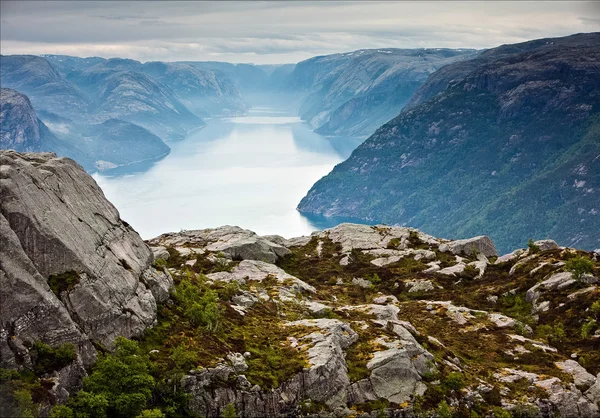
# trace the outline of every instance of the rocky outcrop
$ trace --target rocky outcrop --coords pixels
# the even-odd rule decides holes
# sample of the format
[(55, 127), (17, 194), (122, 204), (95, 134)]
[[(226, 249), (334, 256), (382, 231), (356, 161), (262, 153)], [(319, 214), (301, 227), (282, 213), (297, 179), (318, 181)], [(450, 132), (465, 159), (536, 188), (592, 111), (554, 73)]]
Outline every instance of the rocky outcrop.
[(272, 263), (289, 253), (289, 249), (258, 235), (254, 232), (233, 226), (224, 226), (215, 229), (193, 230), (184, 231), (177, 233), (169, 233), (163, 234), (149, 241), (150, 245), (180, 248), (185, 246), (194, 248), (196, 252), (204, 252), (223, 253), (232, 260), (260, 260)]
[[(356, 341), (358, 335), (346, 324), (336, 319), (315, 319), (290, 322), (285, 325), (291, 329), (295, 327), (309, 327), (316, 330), (301, 338), (300, 343), (308, 352), (308, 366), (303, 371), (274, 390), (264, 390), (257, 386), (252, 386), (243, 374), (243, 370), (225, 364), (221, 364), (214, 368), (208, 368), (184, 377), (181, 383), (185, 391), (191, 395), (189, 405), (190, 410), (196, 414), (209, 417), (218, 417), (229, 403), (234, 405), (238, 414), (246, 417), (293, 416), (302, 401), (307, 400), (326, 404), (333, 410), (346, 411), (346, 390), (350, 383), (347, 374), (347, 368), (344, 358), (344, 350)], [(215, 389), (214, 382), (234, 381), (236, 388), (219, 387)]]
[(116, 336), (137, 337), (156, 320), (157, 300), (164, 300), (172, 283), (170, 276), (152, 268), (153, 254), (135, 231), (120, 219), (118, 211), (106, 199), (95, 181), (74, 161), (51, 154), (23, 154), (3, 150), (0, 154), (0, 223), (3, 244), (0, 248), (2, 291), (0, 359), (3, 366), (14, 366), (27, 361), (27, 348), (39, 340), (55, 346), (65, 342), (75, 343), (85, 364), (90, 364), (94, 356), (91, 340), (110, 348)]
[(27, 96), (23, 95), (12, 89), (2, 88), (0, 91), (0, 146), (4, 149), (12, 149), (23, 152), (39, 151), (41, 147), (40, 121), (38, 120), (35, 112)]
[(448, 250), (456, 255), (472, 254), (473, 252), (482, 254), (488, 257), (496, 256), (498, 255), (495, 247), (490, 238), (486, 236), (479, 236), (473, 238), (453, 241), (445, 246), (440, 247), (440, 251), (444, 251)]

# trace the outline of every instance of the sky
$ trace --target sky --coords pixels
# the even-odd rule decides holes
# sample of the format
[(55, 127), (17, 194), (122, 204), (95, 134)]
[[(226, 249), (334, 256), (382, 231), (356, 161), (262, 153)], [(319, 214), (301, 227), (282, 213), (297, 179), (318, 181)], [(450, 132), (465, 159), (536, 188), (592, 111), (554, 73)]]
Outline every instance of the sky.
[(278, 1), (259, 2), (243, 1), (204, 2), (196, 1), (181, 2), (39, 1), (2, 1), (0, 8), (0, 49), (3, 54), (62, 54), (80, 56), (124, 57), (145, 61), (207, 60), (264, 64), (294, 63), (315, 56), (367, 48), (397, 47), (402, 48), (485, 48), (539, 38), (563, 36), (575, 33), (600, 31), (600, 2), (554, 1), (464, 1), (460, 2), (444, 1), (423, 2), (395, 1), (332, 2)]

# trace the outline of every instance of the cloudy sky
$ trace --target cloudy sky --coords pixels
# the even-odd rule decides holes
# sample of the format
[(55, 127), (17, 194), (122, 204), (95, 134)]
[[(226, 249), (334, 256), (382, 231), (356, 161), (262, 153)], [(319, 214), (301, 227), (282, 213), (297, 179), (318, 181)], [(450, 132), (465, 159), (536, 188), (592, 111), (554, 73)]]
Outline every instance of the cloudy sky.
[(452, 47), (485, 48), (537, 38), (568, 35), (573, 33), (600, 31), (600, 2), (520, 1), (410, 2), (406, 1), (322, 2), (287, 1), (283, 2), (148, 2), (2, 1), (0, 13), (0, 47), (3, 54), (65, 54), (81, 56), (128, 57), (143, 61), (156, 60), (215, 60), (264, 64), (296, 62), (313, 56), (366, 48), (391, 47)]

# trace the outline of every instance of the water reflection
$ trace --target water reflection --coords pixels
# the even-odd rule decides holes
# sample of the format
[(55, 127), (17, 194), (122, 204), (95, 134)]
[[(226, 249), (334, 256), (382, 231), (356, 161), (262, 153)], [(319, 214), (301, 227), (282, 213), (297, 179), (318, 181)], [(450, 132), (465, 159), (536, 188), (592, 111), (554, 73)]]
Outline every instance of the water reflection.
[[(146, 239), (164, 232), (220, 226), (225, 224), (236, 225), (253, 230), (260, 234), (278, 234), (289, 237), (307, 234), (327, 224), (317, 219), (308, 219), (295, 210), (296, 205), (315, 182), (348, 156), (360, 140), (348, 138), (326, 138), (312, 132), (308, 126), (297, 118), (273, 109), (264, 107), (251, 110), (247, 116), (222, 120), (210, 120), (204, 128), (194, 132), (184, 140), (170, 143), (171, 153), (162, 160), (95, 175), (96, 180), (127, 221)], [(331, 219), (330, 226), (340, 222)]]

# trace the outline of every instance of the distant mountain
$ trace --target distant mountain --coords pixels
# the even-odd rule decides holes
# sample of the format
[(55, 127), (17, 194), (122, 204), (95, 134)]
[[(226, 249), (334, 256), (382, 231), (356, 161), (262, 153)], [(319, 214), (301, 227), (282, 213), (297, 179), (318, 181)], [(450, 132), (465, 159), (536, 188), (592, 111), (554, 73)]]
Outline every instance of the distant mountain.
[(429, 75), (446, 64), (474, 56), (475, 50), (427, 49), (378, 49), (376, 50), (360, 50), (348, 53), (323, 56), (312, 58), (297, 64), (288, 78), (288, 89), (299, 92), (305, 92), (306, 96), (299, 109), (300, 116), (311, 123), (318, 133), (331, 135), (369, 136), (377, 127), (396, 116), (415, 91), (423, 84)]
[(517, 247), (530, 238), (554, 237), (566, 245), (577, 245), (588, 249), (600, 247), (600, 100), (600, 32), (508, 45), (486, 51), (474, 59), (453, 64), (431, 75), (412, 100), (409, 108), (378, 130), (328, 175), (315, 184), (298, 206), (300, 212), (366, 219), (413, 226), (435, 234), (458, 238), (468, 236), (475, 231), (490, 235), (502, 251)]
[(263, 90), (267, 84), (269, 79), (270, 70), (251, 64), (234, 64), (225, 62), (207, 61), (190, 61), (181, 63), (187, 64), (196, 68), (205, 70), (216, 71), (227, 76), (236, 83), (237, 88), (239, 89), (244, 97)]
[(21, 152), (29, 152), (40, 151), (44, 149), (44, 144), (47, 139), (44, 135), (52, 135), (44, 125), (42, 121), (38, 119), (28, 97), (12, 89), (2, 88), (0, 91), (0, 143), (2, 149), (12, 149)]
[(170, 149), (159, 137), (139, 126), (124, 121), (112, 119), (96, 124), (76, 122), (45, 111), (40, 112), (47, 125), (38, 117), (27, 96), (11, 89), (1, 88), (0, 93), (0, 149), (11, 149), (21, 152), (37, 152), (41, 151), (54, 152), (62, 156), (68, 156), (76, 160), (89, 171), (105, 170), (138, 162), (156, 159), (168, 154)]
[[(97, 118), (105, 119), (123, 119), (140, 125), (157, 135), (166, 140), (181, 139), (191, 130), (205, 124), (203, 121), (195, 115), (180, 101), (172, 91), (151, 77), (141, 72), (125, 71), (119, 71), (100, 78), (97, 83), (98, 91), (93, 108)], [(87, 70), (84, 74), (88, 74)]]
[(63, 78), (59, 72), (44, 58), (30, 55), (0, 55), (0, 84), (5, 88), (11, 88), (28, 95), (34, 107), (38, 110), (45, 110), (55, 113), (59, 112), (70, 118), (81, 119), (87, 117), (89, 101), (84, 93), (72, 83)]
[(190, 65), (178, 63), (148, 62), (139, 67), (141, 71), (153, 77), (168, 87), (192, 110), (202, 116), (231, 116), (244, 114), (248, 110), (248, 106), (242, 98), (240, 92), (231, 78), (221, 72), (201, 69)]

